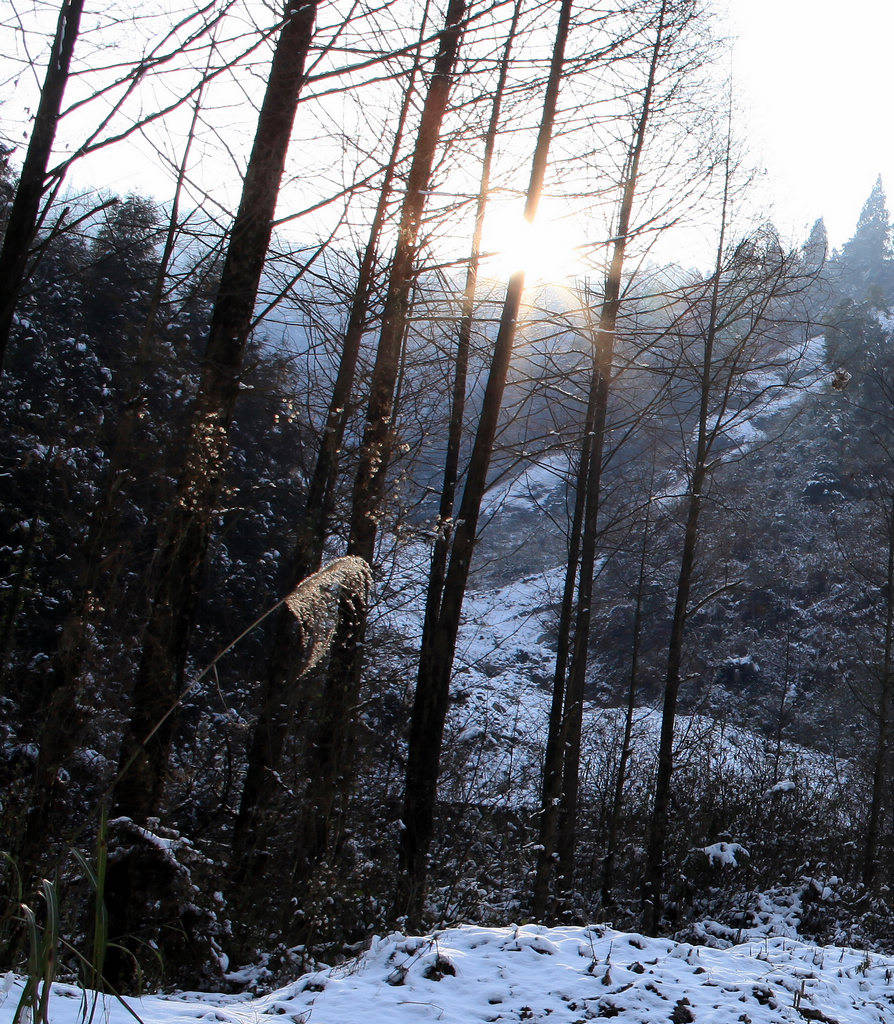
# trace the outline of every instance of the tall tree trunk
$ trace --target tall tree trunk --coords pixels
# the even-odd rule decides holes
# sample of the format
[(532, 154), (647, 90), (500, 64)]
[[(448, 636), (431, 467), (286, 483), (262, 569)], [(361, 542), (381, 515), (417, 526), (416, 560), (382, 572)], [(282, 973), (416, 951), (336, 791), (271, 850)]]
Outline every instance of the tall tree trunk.
[(628, 765), (631, 754), (633, 720), (637, 691), (642, 628), (642, 612), (651, 522), (652, 485), (654, 481), (654, 465), (644, 526), (634, 611), (631, 659), (624, 729), (615, 782), (612, 805), (607, 830), (607, 842), (602, 875), (601, 897), (604, 910), (610, 910), (614, 905), (613, 891), (619, 830)]
[[(429, 850), (432, 836), (441, 746), (449, 698), (449, 689), (462, 605), (475, 543), (481, 502), (484, 494), (502, 400), (513, 347), (524, 284), (524, 270), (512, 274), (506, 292), (476, 434), (470, 458), (437, 620), (429, 623), (428, 635), (423, 637), (410, 729), (400, 859), (401, 875), (397, 903), (413, 924), (421, 918)], [(562, 1), (524, 213), (529, 223), (534, 220), (543, 187), (570, 22), (571, 0)]]
[[(407, 323), (420, 227), (443, 118), (446, 111), (467, 10), (466, 0), (450, 0), (422, 113), (402, 207), (396, 248), (392, 259), (357, 471), (354, 483), (348, 552), (372, 563), (385, 480), (390, 459), (394, 392), (400, 368), (402, 344)], [(329, 827), (339, 789), (339, 779), (345, 777), (354, 706), (360, 683), (363, 639), (366, 623), (366, 609), (353, 609), (344, 614), (323, 684), (319, 704), (323, 714), (314, 726), (306, 760), (307, 787), (304, 798), (302, 837), (298, 847), (297, 874), (303, 877), (325, 854), (329, 844)]]
[[(309, 487), (303, 517), (298, 525), (296, 542), (287, 571), (290, 589), (321, 565), (334, 500), (340, 453), (350, 412), (350, 401), (362, 338), (368, 325), (369, 307), (374, 283), (379, 242), (392, 193), (407, 116), (414, 94), (429, 10), (426, 3), (415, 58), (402, 101), (393, 142), (359, 271), (345, 330), (337, 374)], [(270, 779), (280, 759), (296, 702), (302, 703), (306, 695), (297, 692), (297, 668), (302, 659), (303, 642), (291, 612), (284, 606), (277, 614), (267, 661), (260, 710), (249, 746), (246, 774), (232, 840), (232, 860), (239, 884), (250, 877), (257, 879), (262, 863), (250, 850), (260, 854), (267, 838), (264, 819), (271, 797)]]
[[(589, 445), (574, 637), (563, 712), (563, 732), (562, 797), (556, 844), (559, 866), (559, 889), (567, 894), (573, 885), (583, 699), (586, 674), (593, 586), (597, 546), (597, 533), (605, 434), (617, 319), (620, 306), (624, 260), (641, 161), (651, 110), (652, 98), (664, 34), (666, 3), (662, 1), (640, 113), (629, 150), (612, 255), (594, 348), (594, 363), (589, 402), (594, 406), (592, 428), (583, 443)], [(552, 862), (552, 850), (546, 845), (542, 854), (547, 870)]]
[(428, 3), (426, 2), (413, 66), (403, 97), (390, 153), (369, 234), (361, 262), (347, 322), (337, 373), (314, 469), (309, 485), (304, 517), (299, 526), (299, 534), (289, 570), (291, 586), (296, 584), (320, 565), (334, 501), (339, 457), (350, 412), (350, 401), (362, 339), (369, 323), (369, 308), (375, 282), (379, 243), (393, 191), (406, 122), (416, 90), (416, 81), (421, 61), (422, 46), (428, 23)]
[(391, 424), (394, 389), (398, 375), (401, 344), (406, 324), (417, 250), (418, 235), (442, 120), (446, 109), (463, 28), (466, 9), (465, 0), (450, 0), (443, 29), (440, 35), (439, 48), (422, 115), (402, 209), (397, 246), (393, 258), (383, 314), (383, 319), (372, 376), (363, 438), (353, 492), (349, 552), (372, 561), (384, 484), (390, 460)]
[(892, 647), (894, 643), (894, 498), (893, 496), (888, 525), (888, 553), (886, 587), (885, 593), (886, 603), (882, 683), (878, 709), (876, 749), (873, 772), (872, 796), (865, 841), (862, 874), (863, 883), (869, 886), (874, 882), (877, 872), (878, 847), (882, 807), (888, 772), (890, 719), (892, 699), (894, 695), (894, 678), (892, 674)]
[(141, 822), (158, 808), (177, 716), (169, 715), (146, 743), (146, 738), (179, 697), (198, 587), (225, 468), (229, 432), (260, 279), (272, 231), (273, 218), (317, 9), (317, 0), (288, 0), (274, 53), (254, 141), (216, 297), (199, 389), (193, 408), (190, 435), (175, 502), (168, 515), (153, 574), (152, 602), (144, 637), (131, 714), (122, 743), (119, 780), (115, 788), (115, 813)]
[(669, 819), (670, 786), (673, 769), (673, 743), (677, 701), (680, 685), (685, 629), (698, 535), (698, 527), (709, 453), (708, 410), (711, 393), (713, 352), (717, 326), (724, 245), (726, 233), (730, 177), (730, 141), (727, 145), (721, 221), (711, 293), (710, 312), (704, 339), (696, 449), (687, 502), (687, 513), (683, 547), (669, 645), (653, 809), (650, 825), (645, 882), (644, 922), (656, 934), (659, 928), (662, 908), (661, 900), (665, 849)]
[[(680, 684), (685, 627), (697, 541), (702, 492), (705, 476), (704, 459), (697, 457), (688, 498), (686, 526), (669, 645), (653, 810), (650, 827), (647, 866), (646, 927), (657, 933), (661, 918), (661, 889), (663, 878), (663, 861), (669, 815), (670, 784), (673, 768), (673, 745), (676, 708)], [(701, 445), (702, 426), (700, 421), (699, 432)]]
[(532, 895), (532, 913), (535, 919), (542, 920), (547, 913), (561, 799), (563, 755), (565, 747), (565, 688), (579, 559), (590, 451), (589, 439), (592, 434), (595, 414), (595, 391), (590, 388), (575, 482), (575, 497), (570, 530), (567, 559), (558, 627), (556, 654), (541, 791), (541, 804), (538, 828), (537, 860)]
[(481, 239), (489, 195), (491, 169), (511, 54), (522, 6), (522, 0), (516, 0), (512, 18), (502, 56), (486, 134), (478, 199), (476, 207), (472, 244), (465, 286), (459, 327), (445, 461), (436, 532), (427, 587), (423, 635), (428, 636), (439, 611), (450, 546), (464, 417), (468, 366), (480, 257)]
[(608, 309), (605, 300), (597, 342), (592, 390), (595, 413), (593, 430), (587, 441), (589, 445), (588, 467), (575, 618), (575, 628), (563, 712), (563, 740), (562, 788), (556, 847), (558, 858), (558, 890), (566, 895), (573, 886), (575, 839), (578, 800), (583, 700), (586, 672), (590, 617), (597, 545), (597, 532), (605, 433), (611, 373), (615, 315)]
[(25, 279), (29, 250), (36, 228), (40, 204), (46, 181), (47, 168), (58, 124), (62, 99), (67, 82), (85, 0), (62, 0), (56, 30), (50, 53), (31, 136), (0, 250), (0, 374), (11, 333), (13, 318)]

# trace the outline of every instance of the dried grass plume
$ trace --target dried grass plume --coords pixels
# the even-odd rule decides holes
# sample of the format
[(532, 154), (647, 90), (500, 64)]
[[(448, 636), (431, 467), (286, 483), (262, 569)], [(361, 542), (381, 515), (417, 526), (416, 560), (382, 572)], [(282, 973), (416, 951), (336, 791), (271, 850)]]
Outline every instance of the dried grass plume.
[(372, 582), (370, 565), (359, 556), (345, 556), (336, 559), (300, 582), (285, 599), (285, 603), (300, 625), (305, 649), (305, 660), (302, 671), (313, 669), (330, 649), (338, 623), (340, 612), (358, 613), (368, 606)]

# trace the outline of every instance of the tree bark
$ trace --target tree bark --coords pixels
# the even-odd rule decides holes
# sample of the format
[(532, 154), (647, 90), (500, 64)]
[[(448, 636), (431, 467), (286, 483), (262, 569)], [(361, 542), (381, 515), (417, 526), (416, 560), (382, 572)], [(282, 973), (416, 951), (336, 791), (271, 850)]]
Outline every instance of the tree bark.
[[(449, 698), (449, 687), (463, 600), (475, 543), (480, 506), (483, 498), (516, 330), (524, 282), (524, 271), (515, 271), (508, 284), (474, 443), (469, 462), (437, 620), (430, 623), (428, 635), (423, 637), (410, 729), (403, 820), (400, 842), (401, 877), (397, 899), (398, 910), (408, 915), (412, 925), (421, 919), (429, 849), (432, 836), (441, 746)], [(543, 187), (570, 22), (571, 0), (562, 1), (525, 207), (525, 219), (533, 222)]]
[(642, 611), (651, 522), (650, 516), (652, 493), (650, 483), (650, 496), (645, 518), (634, 612), (632, 649), (624, 729), (615, 782), (612, 805), (607, 830), (606, 854), (604, 859), (601, 892), (603, 910), (611, 910), (614, 905), (613, 891), (618, 839), (628, 764), (631, 753), (632, 728), (638, 682), (639, 661), (642, 627)]
[(179, 698), (195, 602), (225, 468), (229, 432), (260, 279), (272, 231), (273, 218), (317, 8), (316, 0), (288, 0), (274, 54), (257, 128), (215, 302), (199, 391), (194, 403), (187, 451), (174, 506), (169, 511), (154, 569), (151, 607), (145, 631), (131, 714), (122, 743), (119, 780), (115, 788), (115, 813), (141, 822), (158, 808), (177, 716), (169, 715), (146, 743), (144, 739)]
[(363, 439), (353, 492), (349, 552), (372, 561), (384, 484), (390, 459), (391, 423), (394, 390), (398, 375), (401, 344), (406, 324), (417, 250), (418, 235), (442, 120), (447, 106), (454, 68), (464, 25), (466, 0), (450, 0), (439, 42), (439, 49), (424, 106), (401, 214), (398, 239), (391, 267), (381, 329), (372, 376)]
[(589, 438), (592, 434), (595, 412), (594, 393), (591, 387), (584, 425), (583, 441), (579, 455), (575, 486), (575, 499), (570, 530), (568, 553), (558, 627), (556, 656), (541, 791), (541, 804), (538, 828), (537, 860), (532, 895), (532, 914), (535, 919), (542, 920), (547, 913), (561, 799), (563, 754), (565, 746), (565, 721), (564, 710), (566, 673), (571, 640), (571, 631), (584, 510), (590, 451)]
[(439, 611), (450, 546), (464, 417), (468, 366), (483, 226), (489, 197), (489, 182), (511, 53), (521, 12), (522, 0), (516, 0), (512, 18), (502, 56), (486, 135), (472, 244), (464, 291), (458, 336), (451, 404), (448, 427), (448, 437), (436, 532), (427, 587), (423, 632), (424, 637), (430, 634), (431, 625), (435, 622)]
[(35, 233), (41, 200), (46, 182), (47, 169), (58, 124), (62, 99), (67, 82), (85, 0), (62, 0), (56, 30), (50, 53), (30, 141), (10, 212), (0, 254), (0, 375), (11, 332), (14, 314), (26, 276), (29, 250)]
[[(593, 406), (593, 426), (584, 443), (589, 445), (586, 488), (574, 637), (563, 715), (563, 734), (562, 797), (556, 844), (559, 868), (559, 890), (567, 894), (573, 886), (575, 843), (579, 787), (579, 770), (583, 703), (588, 650), (605, 436), (617, 320), (620, 304), (624, 260), (638, 181), (640, 164), (650, 117), (653, 92), (664, 34), (666, 0), (662, 0), (642, 103), (629, 152), (612, 255), (594, 348), (594, 366), (589, 400)], [(549, 854), (551, 863), (552, 849), (543, 850), (544, 859)]]

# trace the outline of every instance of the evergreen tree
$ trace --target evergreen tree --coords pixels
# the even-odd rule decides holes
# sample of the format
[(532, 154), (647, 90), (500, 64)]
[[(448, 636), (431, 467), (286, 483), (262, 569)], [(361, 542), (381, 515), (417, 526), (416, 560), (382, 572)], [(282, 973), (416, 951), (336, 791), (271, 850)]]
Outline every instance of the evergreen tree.
[(802, 249), (804, 263), (811, 270), (821, 268), (829, 253), (828, 233), (823, 218), (819, 217), (814, 223), (807, 239)]
[(818, 218), (814, 223), (808, 236), (801, 249), (801, 265), (803, 273), (814, 278), (812, 284), (806, 289), (803, 300), (805, 317), (809, 324), (808, 329), (811, 335), (822, 332), (822, 321), (833, 300), (833, 291), (830, 280), (830, 254), (827, 230), (823, 218)]
[(859, 301), (867, 299), (875, 306), (885, 305), (894, 288), (894, 271), (890, 241), (890, 218), (886, 203), (886, 197), (882, 181), (879, 175), (861, 212), (854, 235), (843, 247), (838, 263), (838, 286), (844, 294)]

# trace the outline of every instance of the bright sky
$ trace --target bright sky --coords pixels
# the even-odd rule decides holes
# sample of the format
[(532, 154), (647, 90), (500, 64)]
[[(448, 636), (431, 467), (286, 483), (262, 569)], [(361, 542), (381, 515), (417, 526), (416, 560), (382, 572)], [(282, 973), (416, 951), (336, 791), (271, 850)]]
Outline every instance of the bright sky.
[[(710, 0), (721, 15), (721, 26), (734, 40), (732, 60), (739, 106), (738, 131), (748, 143), (753, 160), (766, 169), (762, 186), (772, 219), (794, 243), (803, 240), (816, 217), (824, 216), (833, 246), (838, 246), (851, 236), (860, 210), (879, 171), (889, 191), (889, 206), (894, 208), (894, 89), (891, 72), (894, 43), (894, 2), (883, 0), (795, 0)], [(98, 177), (107, 188), (124, 192), (140, 187), (166, 197), (170, 189), (170, 174), (153, 169), (143, 144), (119, 150), (112, 161), (105, 150), (93, 164), (77, 165), (72, 180), (94, 184)], [(10, 95), (3, 96), (0, 114), (14, 118), (31, 80), (22, 75)]]
[(817, 217), (824, 216), (832, 245), (838, 246), (852, 235), (856, 219), (878, 173), (882, 174), (891, 208), (894, 204), (894, 81), (891, 73), (894, 42), (894, 4), (885, 0), (747, 0), (718, 0), (718, 6), (729, 5), (731, 33), (736, 35), (733, 64), (746, 135), (754, 156), (766, 170), (765, 185), (776, 223), (785, 232), (801, 238)]

